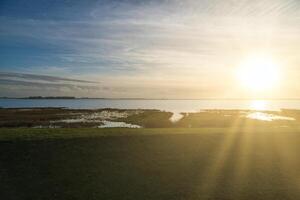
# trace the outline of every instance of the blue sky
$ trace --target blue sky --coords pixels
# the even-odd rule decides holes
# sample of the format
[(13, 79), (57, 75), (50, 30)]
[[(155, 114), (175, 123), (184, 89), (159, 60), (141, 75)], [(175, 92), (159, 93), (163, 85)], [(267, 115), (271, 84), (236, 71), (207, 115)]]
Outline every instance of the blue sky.
[[(185, 1), (167, 0), (163, 1), (155, 0), (144, 1), (132, 0), (98, 0), (83, 1), (43, 0), (1, 0), (0, 5), (0, 67), (1, 77), (0, 96), (59, 95), (102, 97), (182, 98), (207, 98), (211, 97), (222, 98), (250, 97), (248, 92), (238, 86), (233, 76), (236, 66), (248, 55), (259, 52), (270, 55), (281, 64), (286, 78), (278, 91), (266, 92), (262, 94), (255, 94), (259, 97), (300, 97), (300, 89), (297, 84), (300, 72), (300, 59), (298, 55), (300, 48), (300, 3), (296, 0), (232, 0), (228, 1), (216, 0), (189, 0)], [(71, 83), (58, 83), (57, 77), (78, 80)], [(54, 77), (53, 79), (42, 80), (28, 74)], [(80, 80), (88, 80), (91, 82), (80, 82)], [(20, 73), (25, 75), (20, 78)]]

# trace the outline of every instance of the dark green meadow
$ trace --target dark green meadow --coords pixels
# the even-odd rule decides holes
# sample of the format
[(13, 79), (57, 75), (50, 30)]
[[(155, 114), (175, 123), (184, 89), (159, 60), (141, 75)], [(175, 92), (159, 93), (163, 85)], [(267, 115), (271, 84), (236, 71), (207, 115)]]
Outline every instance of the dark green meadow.
[(300, 199), (300, 129), (292, 128), (241, 128), (206, 128), (126, 129), (122, 128), (102, 129), (1, 129), (0, 146), (0, 199), (29, 199), (83, 199), (154, 199), (232, 199), (293, 200)]

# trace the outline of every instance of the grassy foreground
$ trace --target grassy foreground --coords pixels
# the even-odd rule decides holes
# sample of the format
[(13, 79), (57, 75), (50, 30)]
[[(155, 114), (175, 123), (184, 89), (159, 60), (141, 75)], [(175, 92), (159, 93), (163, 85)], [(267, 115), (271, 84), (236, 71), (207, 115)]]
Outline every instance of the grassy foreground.
[[(253, 127), (246, 127), (242, 128), (236, 127), (231, 128), (225, 127), (220, 128), (144, 128), (140, 129), (124, 128), (108, 128), (104, 129), (94, 128), (59, 128), (55, 129), (43, 128), (39, 129), (35, 128), (0, 128), (0, 141), (21, 140), (35, 140), (58, 139), (87, 138), (91, 138), (111, 136), (127, 136), (134, 135), (132, 136), (145, 135), (154, 135), (161, 134), (165, 135), (172, 134), (217, 134), (225, 134), (232, 133), (237, 131), (246, 133), (253, 132)], [(300, 127), (295, 127), (255, 127), (255, 133), (278, 133), (282, 134), (291, 132), (294, 133), (296, 132), (300, 134)]]
[(136, 136), (140, 135), (175, 134), (197, 134), (201, 133), (203, 134), (216, 133), (220, 133), (225, 132), (229, 129), (223, 128), (197, 128), (193, 129), (179, 128), (145, 128), (141, 129), (123, 128), (108, 128), (104, 129), (94, 128), (62, 128), (54, 129), (44, 128), (40, 129), (32, 128), (0, 128), (0, 141), (26, 140), (38, 140), (61, 139), (84, 138), (92, 138), (120, 136)]
[[(254, 129), (249, 127), (241, 129), (237, 128), (161, 129), (28, 129), (0, 129), (0, 199), (23, 199), (76, 199), (80, 200), (99, 199), (151, 199), (155, 200), (184, 199), (194, 200), (198, 199), (259, 200), (293, 200), (300, 199), (300, 131), (294, 128), (274, 128)], [(121, 135), (125, 137), (115, 137)]]

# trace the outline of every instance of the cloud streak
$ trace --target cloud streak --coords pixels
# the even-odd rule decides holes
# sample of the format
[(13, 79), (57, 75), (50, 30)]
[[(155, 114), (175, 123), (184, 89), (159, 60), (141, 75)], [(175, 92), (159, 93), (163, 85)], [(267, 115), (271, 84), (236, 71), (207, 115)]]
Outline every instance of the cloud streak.
[[(73, 96), (79, 92), (84, 93), (91, 93), (102, 89), (98, 82), (82, 80), (52, 76), (41, 75), (31, 74), (15, 73), (7, 72), (0, 72), (0, 85), (1, 83), (0, 92), (8, 96), (15, 95), (19, 96), (17, 91), (22, 91), (25, 95), (25, 96), (30, 96), (34, 90), (34, 94), (42, 93), (45, 94), (50, 94), (55, 95), (55, 93), (63, 94), (66, 93), (70, 94)], [(26, 91), (28, 94), (26, 95)]]
[(66, 78), (51, 76), (44, 75), (28, 74), (20, 73), (4, 72), (0, 72), (0, 80), (1, 78), (20, 79), (40, 81), (55, 82), (62, 82), (60, 81), (69, 82), (86, 83), (96, 83), (98, 82), (82, 80)]

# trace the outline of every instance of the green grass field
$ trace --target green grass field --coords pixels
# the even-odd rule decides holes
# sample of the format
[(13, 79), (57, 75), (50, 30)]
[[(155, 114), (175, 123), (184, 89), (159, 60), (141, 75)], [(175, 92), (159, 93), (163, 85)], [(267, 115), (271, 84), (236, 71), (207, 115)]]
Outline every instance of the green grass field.
[[(110, 137), (117, 136), (128, 136), (151, 135), (155, 135), (184, 134), (202, 134), (221, 133), (226, 134), (231, 133), (236, 131), (237, 127), (233, 128), (144, 128), (140, 129), (122, 128), (108, 128), (104, 129), (94, 128), (59, 128), (55, 129), (43, 128), (0, 128), (0, 141), (6, 141), (29, 140), (38, 140), (61, 139), (84, 138), (100, 138), (108, 136)], [(281, 133), (294, 132), (297, 128), (290, 128), (286, 127), (278, 128), (267, 128), (261, 127), (256, 129), (256, 132), (275, 132)], [(249, 127), (247, 128), (243, 128), (242, 132), (251, 132), (253, 128)], [(298, 129), (300, 133), (300, 126)]]
[(82, 200), (93, 199), (182, 199), (230, 199), (293, 200), (300, 199), (300, 132), (298, 128), (278, 128), (252, 127), (210, 128), (124, 129), (120, 128), (106, 129), (31, 129), (27, 128), (5, 129), (0, 129), (0, 199), (78, 199)]

